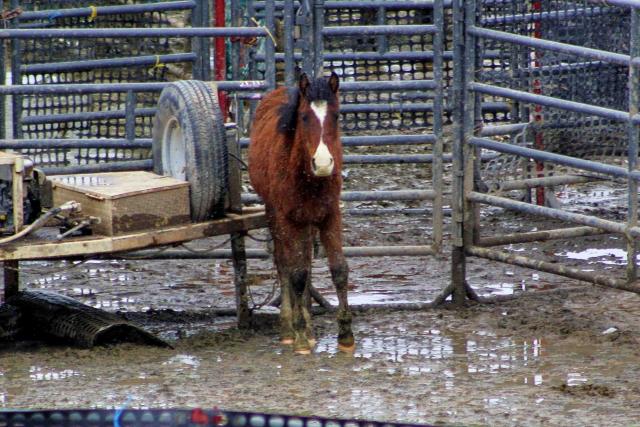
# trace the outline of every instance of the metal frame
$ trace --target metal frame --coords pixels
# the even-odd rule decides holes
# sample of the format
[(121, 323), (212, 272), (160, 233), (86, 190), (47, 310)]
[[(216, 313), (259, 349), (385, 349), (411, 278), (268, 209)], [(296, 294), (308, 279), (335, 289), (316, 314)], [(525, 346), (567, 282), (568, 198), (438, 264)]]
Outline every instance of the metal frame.
[[(640, 137), (640, 118), (638, 109), (640, 100), (640, 4), (636, 2), (608, 2), (607, 6), (629, 7), (632, 19), (631, 52), (627, 55), (495, 30), (481, 27), (492, 19), (501, 22), (535, 22), (548, 18), (548, 14), (542, 13), (507, 15), (484, 19), (480, 16), (483, 0), (463, 1), (454, 1), (455, 30), (454, 38), (456, 49), (454, 53), (456, 132), (454, 155), (454, 174), (452, 283), (445, 292), (452, 293), (454, 303), (461, 304), (466, 297), (479, 298), (466, 282), (465, 266), (467, 257), (478, 257), (529, 268), (614, 288), (640, 293), (640, 286), (637, 282), (637, 239), (640, 235), (637, 210), (640, 173), (637, 169), (638, 145)], [(624, 111), (543, 95), (534, 88), (530, 92), (517, 88), (508, 88), (477, 82), (477, 76), (481, 69), (482, 45), (483, 40), (499, 41), (515, 46), (524, 46), (543, 51), (552, 51), (629, 67), (629, 111)], [(595, 179), (626, 179), (628, 194), (627, 218), (625, 222), (609, 221), (592, 216), (568, 212), (561, 209), (535, 205), (514, 200), (502, 195), (491, 195), (478, 191), (477, 157), (483, 148), (548, 163), (568, 166), (598, 174)], [(481, 136), (482, 116), (478, 107), (484, 95), (500, 96), (515, 103), (521, 102), (591, 115), (627, 123), (629, 140), (626, 168), (549, 152), (543, 149), (518, 146)], [(494, 246), (610, 233), (622, 234), (627, 242), (627, 260), (626, 277), (615, 277), (585, 271), (557, 263), (551, 263), (490, 248)], [(481, 237), (479, 210), (480, 205), (496, 206), (527, 214), (555, 219), (583, 226), (501, 236)], [(541, 185), (588, 182), (594, 178), (568, 176), (536, 178), (506, 183), (504, 189), (531, 188)], [(567, 17), (578, 16), (588, 12), (582, 9), (572, 9), (562, 12)], [(617, 12), (598, 9), (597, 14)], [(528, 72), (536, 73), (535, 67)]]

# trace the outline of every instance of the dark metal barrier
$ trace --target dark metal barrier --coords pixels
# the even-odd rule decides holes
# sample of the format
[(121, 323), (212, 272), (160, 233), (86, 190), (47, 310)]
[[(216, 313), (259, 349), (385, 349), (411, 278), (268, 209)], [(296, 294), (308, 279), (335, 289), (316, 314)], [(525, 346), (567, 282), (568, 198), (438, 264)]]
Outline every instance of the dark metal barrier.
[(429, 426), (424, 424), (417, 424), (317, 417), (226, 411), (215, 409), (124, 409), (106, 410), (99, 409), (89, 410), (46, 410), (24, 411), (0, 411), (0, 427), (115, 427), (193, 427), (198, 426), (229, 427), (396, 427)]
[[(182, 0), (135, 4), (120, 4), (111, 0), (101, 0), (86, 8), (86, 2), (74, 0), (55, 0), (43, 4), (34, 0), (13, 0), (10, 7), (23, 9), (15, 18), (3, 22), (5, 28), (0, 31), (0, 39), (8, 39), (10, 67), (0, 69), (0, 80), (10, 84), (0, 87), (0, 148), (9, 148), (21, 151), (50, 173), (65, 173), (149, 169), (151, 152), (148, 145), (158, 93), (170, 80), (194, 78), (211, 81), (210, 58), (210, 37), (264, 37), (271, 32), (266, 28), (244, 27), (210, 28), (209, 2), (202, 0)], [(219, 89), (227, 91), (260, 91), (273, 86), (273, 81), (220, 82)], [(102, 146), (91, 142), (99, 140), (105, 142)]]
[[(631, 2), (559, 1), (555, 2), (478, 0), (454, 3), (454, 15), (462, 24), (455, 31), (455, 74), (457, 127), (454, 151), (453, 250), (453, 283), (449, 290), (457, 302), (475, 294), (465, 280), (466, 257), (473, 256), (538, 270), (614, 288), (640, 292), (637, 281), (638, 195), (638, 142), (640, 138), (640, 118), (638, 112), (640, 97), (640, 3)], [(537, 256), (513, 253), (495, 246), (595, 235), (609, 233), (620, 234), (626, 243), (627, 254), (626, 275), (621, 271), (602, 274), (562, 263), (536, 252)], [(626, 218), (622, 221), (605, 210), (598, 216), (566, 210), (554, 197), (553, 186), (608, 181), (627, 190)], [(501, 235), (483, 224), (482, 208), (485, 204), (525, 214), (528, 230), (539, 218), (565, 222), (566, 227)], [(514, 132), (509, 136), (483, 131), (480, 105), (488, 99), (505, 102), (511, 105), (509, 115)], [(482, 168), (477, 158), (487, 150), (500, 153), (499, 158)], [(486, 61), (487, 51), (499, 52), (494, 61)]]

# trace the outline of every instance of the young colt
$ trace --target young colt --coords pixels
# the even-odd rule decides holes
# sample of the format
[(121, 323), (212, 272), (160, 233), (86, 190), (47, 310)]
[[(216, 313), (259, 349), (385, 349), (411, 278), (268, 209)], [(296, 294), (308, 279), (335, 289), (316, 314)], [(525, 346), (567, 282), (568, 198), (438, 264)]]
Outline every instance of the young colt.
[(337, 317), (339, 329), (338, 346), (341, 351), (352, 352), (355, 347), (351, 326), (352, 317), (347, 302), (348, 267), (342, 249), (341, 216), (339, 203), (342, 181), (342, 148), (339, 132), (338, 76), (333, 72), (329, 78), (310, 79), (303, 73), (296, 88), (279, 88), (267, 94), (257, 108), (251, 134), (249, 153), (249, 174), (252, 185), (265, 204), (266, 213), (274, 244), (274, 259), (280, 280), (282, 299), (280, 315), (281, 323), (281, 343), (292, 344), (297, 353), (308, 354), (315, 344), (309, 311), (305, 302), (309, 297), (313, 238), (317, 229), (327, 254), (332, 278), (336, 288), (339, 304)]

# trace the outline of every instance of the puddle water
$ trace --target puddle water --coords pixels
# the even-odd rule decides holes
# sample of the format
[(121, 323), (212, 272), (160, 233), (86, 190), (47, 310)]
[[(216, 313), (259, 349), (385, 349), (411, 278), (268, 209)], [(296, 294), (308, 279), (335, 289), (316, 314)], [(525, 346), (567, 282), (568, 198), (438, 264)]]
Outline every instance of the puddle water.
[(57, 370), (53, 369), (49, 369), (38, 366), (31, 366), (29, 369), (29, 376), (31, 380), (36, 381), (51, 381), (68, 379), (76, 376), (80, 376), (79, 372), (71, 369)]
[[(541, 339), (536, 338), (528, 340), (500, 337), (496, 337), (494, 333), (486, 331), (476, 331), (470, 334), (432, 329), (419, 334), (404, 334), (390, 335), (384, 332), (374, 331), (375, 337), (365, 336), (359, 341), (354, 357), (368, 360), (381, 358), (391, 363), (385, 369), (387, 373), (399, 373), (405, 375), (418, 375), (426, 373), (434, 373), (440, 375), (452, 388), (458, 379), (466, 380), (470, 377), (501, 374), (531, 365), (535, 367), (546, 354), (546, 348)], [(337, 355), (336, 336), (327, 336), (319, 339), (315, 352)], [(524, 374), (516, 381), (522, 384), (527, 384), (535, 386), (543, 384), (544, 380), (543, 372), (531, 374)], [(377, 362), (359, 364), (355, 371), (376, 369)], [(434, 365), (434, 360), (451, 367), (443, 370), (438, 365)]]
[(559, 256), (577, 260), (589, 260), (598, 259), (595, 261), (591, 261), (587, 264), (623, 265), (626, 265), (627, 252), (626, 250), (615, 248), (600, 249), (596, 248), (592, 248), (581, 251), (573, 252), (565, 252), (555, 253), (556, 256)]

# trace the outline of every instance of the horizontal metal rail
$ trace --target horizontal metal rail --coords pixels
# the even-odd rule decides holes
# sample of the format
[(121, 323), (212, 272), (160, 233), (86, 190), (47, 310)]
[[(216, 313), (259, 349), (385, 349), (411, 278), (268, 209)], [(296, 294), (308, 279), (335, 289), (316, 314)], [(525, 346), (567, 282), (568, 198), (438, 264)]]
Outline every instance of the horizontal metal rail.
[[(325, 52), (322, 59), (326, 62), (337, 61), (352, 61), (359, 60), (382, 61), (415, 60), (432, 60), (434, 56), (433, 51), (411, 51), (389, 52), (368, 52)], [(488, 50), (483, 53), (483, 59), (499, 59), (507, 56), (503, 53), (495, 50)], [(453, 60), (453, 51), (443, 51), (442, 56), (444, 60)], [(284, 61), (285, 57), (284, 53), (276, 53), (275, 58), (278, 61)], [(266, 55), (262, 54), (256, 54), (255, 59), (259, 61), (264, 61)], [(303, 57), (302, 53), (295, 53), (294, 58), (300, 61)]]
[(578, 62), (562, 64), (549, 65), (537, 67), (523, 67), (513, 71), (513, 75), (516, 77), (531, 76), (536, 76), (552, 74), (567, 74), (578, 71), (583, 71), (587, 69), (600, 69), (604, 66), (611, 67), (620, 65), (614, 64), (604, 63), (601, 61), (584, 61), (582, 62)]
[(581, 8), (560, 10), (524, 13), (505, 15), (499, 15), (481, 18), (480, 23), (484, 25), (522, 23), (541, 22), (555, 20), (565, 20), (570, 18), (583, 17), (591, 17), (595, 16), (621, 13), (622, 11), (618, 9), (597, 7), (591, 8)]
[(568, 185), (586, 183), (603, 180), (603, 178), (580, 175), (560, 175), (556, 176), (550, 176), (538, 178), (532, 178), (517, 180), (503, 181), (493, 184), (491, 184), (489, 190), (493, 192), (507, 191), (525, 189), (539, 187), (552, 187), (558, 185)]
[(484, 138), (473, 137), (468, 140), (468, 144), (504, 153), (516, 155), (541, 161), (545, 161), (572, 167), (597, 173), (609, 175), (617, 177), (626, 178), (630, 176), (637, 180), (640, 180), (640, 171), (634, 171), (630, 172), (625, 168), (577, 158), (530, 148), (499, 142)]
[[(360, 136), (342, 136), (341, 140), (343, 147), (368, 146), (395, 145), (418, 145), (431, 143), (435, 142), (435, 135), (431, 134), (422, 134), (420, 135), (382, 135)], [(244, 148), (248, 147), (250, 143), (250, 138), (240, 138), (240, 146)]]
[(355, 25), (351, 26), (336, 26), (324, 27), (321, 33), (325, 36), (356, 36), (379, 35), (404, 35), (427, 34), (432, 34), (440, 30), (436, 25)]
[(151, 148), (152, 144), (152, 139), (148, 138), (138, 138), (131, 141), (124, 139), (20, 139), (16, 140), (6, 139), (0, 140), (0, 149), (12, 149), (16, 150), (23, 149), (65, 149), (88, 148), (94, 148), (115, 149), (120, 148), (124, 149), (143, 148)]
[(639, 5), (638, 0), (607, 0), (606, 4), (612, 6), (622, 7), (626, 7), (636, 9), (640, 8), (640, 3)]
[[(473, 91), (490, 95), (499, 96), (514, 99), (521, 101), (575, 112), (585, 114), (590, 114), (622, 122), (628, 122), (630, 117), (628, 112), (606, 108), (578, 102), (537, 94), (480, 83), (470, 83), (466, 86)], [(639, 116), (633, 116), (634, 123), (640, 122)]]
[(268, 35), (266, 29), (261, 27), (193, 27), (189, 28), (100, 28), (82, 29), (78, 28), (32, 29), (0, 29), (0, 39), (32, 39), (55, 38), (115, 38), (128, 37), (151, 38), (192, 37), (246, 37), (250, 36), (259, 37), (263, 37)]
[[(344, 247), (343, 252), (346, 257), (382, 257), (386, 256), (395, 257), (399, 257), (410, 256), (410, 257), (435, 255), (437, 252), (431, 246), (421, 245), (414, 246), (366, 246)], [(194, 251), (174, 249), (164, 250), (144, 250), (126, 253), (123, 258), (132, 257), (146, 259), (227, 259), (233, 257), (231, 249), (219, 249), (202, 253)], [(265, 249), (246, 249), (246, 257), (250, 259), (268, 259), (272, 257)]]
[(80, 8), (58, 9), (31, 11), (22, 12), (19, 17), (21, 21), (28, 20), (51, 20), (59, 18), (65, 18), (89, 16), (97, 15), (97, 17), (104, 15), (145, 13), (191, 9), (196, 8), (196, 1), (191, 0), (176, 1), (128, 5), (103, 6)]
[(592, 227), (581, 226), (576, 227), (538, 231), (517, 233), (487, 237), (481, 237), (477, 243), (480, 246), (484, 247), (499, 246), (503, 245), (528, 243), (538, 241), (544, 241), (560, 239), (565, 239), (606, 234), (611, 234), (607, 231)]
[(89, 173), (114, 172), (121, 171), (151, 170), (153, 167), (153, 160), (130, 160), (128, 161), (124, 161), (100, 163), (81, 165), (57, 166), (44, 166), (40, 168), (48, 175), (74, 174)]
[(469, 255), (510, 264), (545, 272), (559, 275), (617, 289), (640, 293), (640, 287), (635, 284), (630, 284), (623, 280), (614, 278), (610, 275), (596, 274), (590, 272), (586, 272), (579, 269), (558, 264), (559, 263), (552, 263), (523, 256), (486, 248), (472, 246), (466, 248), (466, 253)]
[[(108, 92), (159, 92), (172, 83), (166, 82), (147, 82), (145, 83), (89, 83), (55, 84), (20, 85), (0, 86), (0, 95), (27, 95), (50, 94), (82, 94)], [(267, 86), (265, 81), (217, 81), (216, 84), (219, 90), (230, 91), (253, 91), (265, 89)]]
[(340, 83), (340, 89), (342, 92), (361, 91), (389, 91), (412, 90), (423, 90), (434, 89), (437, 87), (437, 83), (433, 80), (390, 80), (388, 81), (361, 81), (355, 82), (353, 81)]
[[(433, 9), (434, 5), (434, 0), (396, 0), (382, 1), (378, 0), (370, 1), (355, 1), (351, 0), (341, 1), (330, 0), (324, 2), (324, 9), (377, 9), (382, 7), (386, 9)], [(260, 10), (266, 8), (266, 3), (264, 0), (254, 1), (253, 6), (256, 10)], [(442, 5), (446, 8), (452, 7), (452, 0), (444, 0)], [(284, 8), (284, 1), (276, 1), (275, 4), (276, 9), (280, 9)]]
[[(435, 190), (392, 190), (390, 191), (347, 191), (341, 193), (341, 201), (357, 202), (374, 201), (402, 201), (425, 200), (434, 200), (436, 196)], [(242, 196), (242, 202), (246, 204), (262, 203), (262, 202), (258, 195), (250, 193), (244, 193)]]
[(564, 43), (529, 37), (501, 31), (473, 26), (466, 31), (469, 33), (478, 37), (510, 43), (568, 54), (596, 59), (602, 61), (628, 66), (630, 62), (630, 56), (628, 55), (595, 49)]
[[(399, 155), (391, 154), (369, 155), (354, 155), (348, 154), (343, 156), (343, 164), (381, 164), (426, 163), (432, 163), (434, 156), (431, 154), (415, 154)], [(496, 158), (497, 154), (485, 153), (481, 157), (481, 161), (488, 161)], [(441, 160), (445, 163), (451, 163), (453, 160), (453, 155), (446, 153), (448, 154), (443, 154)]]
[(377, 112), (381, 113), (394, 112), (421, 112), (419, 111), (429, 112), (433, 111), (433, 103), (401, 103), (393, 102), (391, 103), (369, 104), (344, 104), (340, 106), (340, 113), (346, 114), (351, 113), (360, 113)]
[(188, 53), (181, 53), (161, 55), (151, 55), (123, 58), (113, 58), (90, 60), (47, 63), (21, 65), (20, 69), (22, 73), (30, 74), (45, 73), (55, 73), (69, 71), (77, 71), (99, 69), (106, 69), (133, 66), (137, 66), (163, 64), (185, 62), (194, 62), (198, 56), (194, 53), (190, 52)]
[[(126, 110), (105, 110), (107, 111), (83, 112), (76, 113), (54, 114), (26, 116), (21, 118), (21, 125), (32, 125), (52, 123), (65, 122), (92, 121), (114, 119), (122, 119), (126, 118)], [(134, 115), (137, 117), (151, 117), (155, 115), (157, 108), (143, 108), (135, 110)]]
[(492, 136), (507, 135), (522, 132), (530, 123), (518, 123), (516, 124), (496, 125), (488, 126), (484, 126), (481, 131), (481, 136)]
[(470, 202), (481, 203), (529, 214), (551, 218), (597, 228), (608, 231), (612, 233), (627, 234), (635, 238), (640, 237), (640, 227), (629, 227), (625, 224), (598, 218), (591, 216), (555, 209), (517, 201), (506, 198), (475, 192), (469, 192), (466, 197)]

